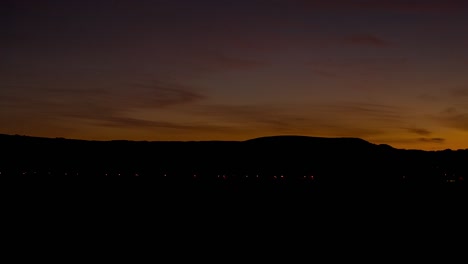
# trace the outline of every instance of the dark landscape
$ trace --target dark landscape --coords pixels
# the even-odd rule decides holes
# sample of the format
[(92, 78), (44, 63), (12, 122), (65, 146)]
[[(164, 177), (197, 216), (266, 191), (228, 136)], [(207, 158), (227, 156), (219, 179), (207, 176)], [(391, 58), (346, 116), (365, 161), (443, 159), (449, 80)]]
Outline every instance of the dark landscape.
[[(44, 226), (69, 225), (68, 229), (86, 233), (86, 227), (98, 227), (117, 237), (121, 231), (144, 234), (150, 230), (157, 240), (163, 233), (165, 238), (177, 240), (174, 234), (184, 237), (194, 233), (191, 242), (207, 235), (206, 230), (219, 241), (251, 232), (263, 232), (273, 237), (283, 234), (298, 235), (306, 230), (313, 236), (317, 231), (323, 234), (349, 232), (361, 237), (362, 230), (382, 240), (388, 235), (397, 236), (404, 230), (424, 232), (429, 228), (443, 229), (445, 234), (454, 234), (461, 223), (466, 207), (466, 185), (468, 150), (421, 151), (397, 149), (387, 145), (376, 145), (358, 138), (328, 138), (297, 136), (262, 137), (244, 141), (157, 142), (143, 141), (95, 141), (8, 135), (1, 135), (0, 184), (3, 201), (3, 210), (11, 224), (21, 223), (28, 230), (41, 230), (46, 233)], [(375, 227), (383, 233), (372, 234)], [(320, 228), (333, 226), (332, 231)]]
[(378, 145), (356, 138), (328, 138), (297, 136), (277, 136), (257, 138), (244, 141), (189, 141), (185, 142), (143, 141), (93, 141), (58, 138), (47, 138), (13, 135), (0, 135), (1, 154), (0, 167), (1, 177), (4, 182), (29, 184), (32, 189), (36, 183), (40, 186), (67, 186), (71, 188), (100, 188), (104, 191), (111, 187), (126, 193), (166, 194), (171, 193), (205, 195), (210, 193), (220, 195), (292, 195), (309, 196), (322, 193), (353, 193), (398, 194), (420, 192), (439, 194), (444, 193), (460, 193), (465, 190), (468, 173), (468, 150), (421, 151), (397, 149), (387, 145)]

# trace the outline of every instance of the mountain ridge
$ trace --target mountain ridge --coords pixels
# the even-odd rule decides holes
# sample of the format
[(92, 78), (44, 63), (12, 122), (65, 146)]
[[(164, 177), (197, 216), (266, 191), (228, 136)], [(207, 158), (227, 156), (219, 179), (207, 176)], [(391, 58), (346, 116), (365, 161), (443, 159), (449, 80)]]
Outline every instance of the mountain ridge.
[(189, 143), (200, 142), (198, 143), (209, 142), (213, 143), (217, 142), (221, 143), (230, 142), (240, 143), (241, 142), (250, 142), (248, 143), (257, 142), (272, 142), (277, 141), (292, 142), (296, 142), (300, 140), (315, 141), (350, 141), (359, 142), (363, 144), (368, 144), (378, 146), (387, 146), (394, 149), (398, 149), (388, 144), (375, 144), (361, 138), (355, 137), (320, 137), (316, 136), (294, 135), (284, 135), (262, 136), (248, 139), (244, 140), (138, 140), (116, 139), (103, 140), (81, 139), (58, 137), (46, 137), (25, 135), (13, 134), (8, 134), (0, 133), (0, 139), (2, 140), (15, 138), (18, 139), (43, 140), (69, 141), (78, 142), (94, 142), (98, 143), (113, 142), (146, 143)]
[(28, 175), (57, 175), (62, 178), (66, 175), (84, 175), (95, 178), (113, 176), (147, 176), (152, 179), (169, 175), (178, 175), (179, 179), (190, 179), (195, 176), (213, 180), (223, 176), (235, 177), (254, 175), (269, 178), (282, 176), (297, 180), (312, 176), (317, 181), (356, 186), (369, 182), (380, 183), (411, 182), (462, 182), (468, 174), (466, 163), (468, 159), (468, 150), (454, 151), (430, 151), (397, 149), (387, 145), (374, 144), (359, 138), (329, 138), (287, 135), (261, 137), (242, 141), (96, 141), (22, 136), (0, 134), (0, 174), (5, 175), (21, 176)]
[(325, 142), (344, 142), (367, 145), (396, 150), (431, 152), (454, 151), (468, 151), (468, 148), (451, 149), (451, 148), (436, 150), (428, 150), (413, 148), (398, 148), (388, 144), (377, 144), (358, 137), (325, 137), (287, 134), (281, 135), (263, 136), (242, 140), (138, 140), (116, 139), (103, 140), (83, 139), (56, 137), (46, 137), (25, 135), (0, 133), (0, 141), (9, 138), (37, 140), (57, 140), (75, 142), (86, 142), (105, 143), (116, 142), (139, 143), (162, 143), (166, 144), (171, 143), (239, 143), (244, 142), (249, 143), (256, 142), (268, 142), (272, 143), (281, 141), (285, 143), (296, 143), (301, 140), (311, 142), (315, 141), (316, 142), (320, 141)]

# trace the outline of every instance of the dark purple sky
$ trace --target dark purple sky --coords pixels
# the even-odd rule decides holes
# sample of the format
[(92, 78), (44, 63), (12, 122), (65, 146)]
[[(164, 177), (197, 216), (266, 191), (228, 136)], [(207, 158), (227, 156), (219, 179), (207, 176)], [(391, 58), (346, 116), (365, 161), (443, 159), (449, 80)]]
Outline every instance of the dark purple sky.
[(385, 143), (396, 147), (425, 149), (468, 148), (468, 1), (432, 0), (421, 1), (293, 0), (186, 0), (148, 1), (115, 0), (99, 1), (5, 0), (0, 3), (0, 133), (102, 140), (115, 139), (144, 140), (242, 140), (260, 136), (288, 134), (333, 137), (359, 137), (374, 143)]

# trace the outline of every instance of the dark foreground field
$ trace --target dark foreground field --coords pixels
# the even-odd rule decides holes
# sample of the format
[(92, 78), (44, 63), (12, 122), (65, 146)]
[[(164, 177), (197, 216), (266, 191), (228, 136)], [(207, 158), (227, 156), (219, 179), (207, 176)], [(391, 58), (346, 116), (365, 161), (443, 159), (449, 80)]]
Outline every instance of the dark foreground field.
[(103, 240), (107, 244), (117, 243), (125, 248), (135, 245), (160, 249), (201, 248), (202, 252), (218, 248), (230, 248), (237, 252), (240, 245), (254, 249), (268, 245), (273, 250), (278, 250), (294, 242), (301, 244), (311, 242), (333, 246), (337, 243), (353, 244), (364, 239), (369, 244), (379, 248), (381, 243), (401, 243), (412, 237), (422, 240), (426, 237), (458, 237), (459, 228), (464, 224), (467, 205), (466, 189), (462, 184), (428, 185), (398, 184), (389, 185), (323, 184), (311, 182), (268, 182), (188, 181), (169, 180), (140, 177), (100, 178), (73, 177), (65, 178), (49, 178), (15, 177), (10, 179), (2, 178), (1, 186), (3, 219), (7, 221), (6, 228), (28, 233), (28, 237), (35, 237), (35, 243), (43, 243), (42, 238), (53, 238), (57, 241), (73, 241), (79, 237), (84, 244), (100, 248)]
[(343, 203), (355, 200), (400, 202), (413, 200), (450, 203), (460, 202), (467, 193), (466, 183), (436, 183), (400, 182), (385, 183), (363, 182), (333, 183), (312, 181), (296, 179), (297, 180), (277, 179), (240, 181), (216, 179), (192, 179), (137, 177), (88, 177), (84, 176), (76, 177), (39, 177), (2, 177), (2, 193), (12, 200), (19, 199), (40, 200), (44, 199), (53, 202), (73, 201), (77, 202), (97, 200), (137, 202), (141, 204), (150, 204), (164, 201), (168, 203), (188, 203), (200, 201), (211, 203), (224, 202), (272, 201), (281, 202), (301, 203), (305, 204), (320, 201), (339, 201)]
[(15, 136), (2, 136), (0, 140), (2, 148), (0, 163), (0, 186), (4, 205), (15, 210), (10, 216), (27, 214), (22, 219), (36, 219), (58, 214), (96, 218), (119, 218), (149, 219), (156, 222), (167, 218), (188, 221), (203, 219), (208, 222), (239, 217), (245, 220), (261, 218), (269, 222), (271, 217), (298, 219), (338, 214), (341, 222), (356, 216), (380, 214), (397, 217), (400, 221), (420, 213), (448, 216), (464, 211), (466, 207), (466, 177), (468, 173), (468, 150), (427, 152), (394, 149), (388, 146), (371, 144), (359, 139), (342, 138), (338, 139), (299, 137), (279, 137), (263, 138), (239, 142), (135, 142), (121, 141), (99, 142), (59, 139), (50, 139)]

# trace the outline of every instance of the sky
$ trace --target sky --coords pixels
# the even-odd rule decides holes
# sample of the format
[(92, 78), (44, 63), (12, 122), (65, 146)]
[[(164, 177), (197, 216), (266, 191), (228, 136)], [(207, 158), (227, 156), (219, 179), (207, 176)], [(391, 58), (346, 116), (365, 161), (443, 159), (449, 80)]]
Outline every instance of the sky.
[(2, 0), (0, 8), (0, 133), (93, 140), (141, 140), (154, 141), (245, 140), (257, 137), (279, 135), (299, 135), (325, 137), (357, 137), (376, 144), (387, 144), (397, 148), (435, 150), (468, 148), (468, 1), (462, 0), (245, 0), (66, 0)]

